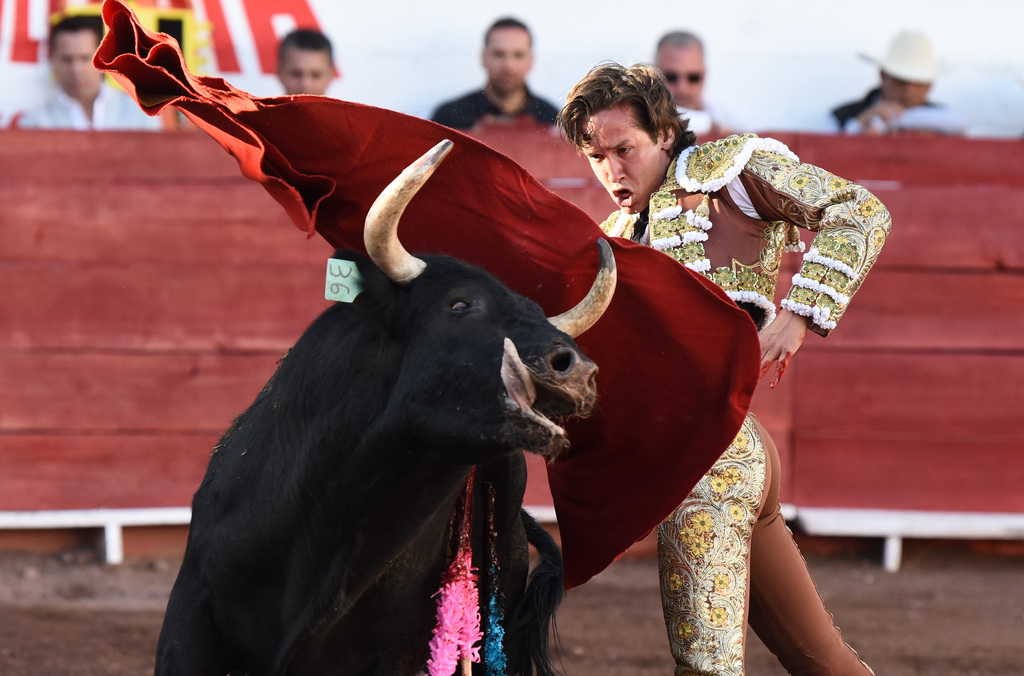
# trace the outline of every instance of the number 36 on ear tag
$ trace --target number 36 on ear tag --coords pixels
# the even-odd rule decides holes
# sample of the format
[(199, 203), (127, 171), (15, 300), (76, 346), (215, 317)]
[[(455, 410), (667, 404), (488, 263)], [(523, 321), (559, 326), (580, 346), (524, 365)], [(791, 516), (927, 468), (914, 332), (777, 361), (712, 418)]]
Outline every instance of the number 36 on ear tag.
[(362, 290), (362, 279), (356, 264), (354, 261), (336, 259), (332, 258), (328, 260), (326, 276), (325, 293), (325, 299), (330, 300), (349, 303), (353, 302)]

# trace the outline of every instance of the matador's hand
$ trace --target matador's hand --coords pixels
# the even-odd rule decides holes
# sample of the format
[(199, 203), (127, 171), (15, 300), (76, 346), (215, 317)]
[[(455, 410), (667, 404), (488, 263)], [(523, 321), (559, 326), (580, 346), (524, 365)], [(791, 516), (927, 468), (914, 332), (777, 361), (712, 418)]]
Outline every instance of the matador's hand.
[(761, 379), (767, 373), (773, 363), (777, 363), (774, 377), (769, 387), (774, 389), (780, 381), (791, 358), (801, 346), (807, 331), (807, 319), (788, 310), (780, 310), (774, 321), (760, 332), (761, 354)]

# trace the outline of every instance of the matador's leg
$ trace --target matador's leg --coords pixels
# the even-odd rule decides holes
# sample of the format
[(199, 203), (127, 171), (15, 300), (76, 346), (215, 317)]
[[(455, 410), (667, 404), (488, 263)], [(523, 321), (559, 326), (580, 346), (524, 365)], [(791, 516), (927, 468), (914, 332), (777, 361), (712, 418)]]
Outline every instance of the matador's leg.
[(766, 455), (754, 418), (748, 416), (734, 441), (677, 510), (658, 527), (659, 571), (664, 612), (672, 653), (676, 663), (675, 676), (694, 675), (737, 676), (743, 675), (750, 543), (754, 524), (761, 510), (766, 478)]
[(780, 511), (778, 468), (778, 458), (772, 439), (761, 429), (769, 467), (765, 501), (752, 535), (750, 560), (749, 625), (790, 674), (799, 675), (864, 676), (874, 673), (844, 641), (831, 615), (826, 609), (801, 555)]

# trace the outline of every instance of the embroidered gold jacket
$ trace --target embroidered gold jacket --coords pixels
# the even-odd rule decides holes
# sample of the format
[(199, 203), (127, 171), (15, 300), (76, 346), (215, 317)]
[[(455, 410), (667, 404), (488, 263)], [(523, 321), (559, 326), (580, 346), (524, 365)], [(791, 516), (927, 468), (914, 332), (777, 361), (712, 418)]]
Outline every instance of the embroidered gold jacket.
[[(765, 316), (760, 329), (775, 319), (775, 289), (784, 251), (804, 251), (797, 227), (816, 232), (782, 307), (809, 318), (810, 329), (826, 336), (844, 313), (851, 299), (876, 259), (892, 224), (889, 213), (876, 197), (862, 187), (812, 165), (802, 163), (782, 142), (746, 133), (687, 148), (670, 164), (665, 182), (650, 200), (650, 224), (642, 240), (716, 282), (735, 301), (759, 307)], [(636, 216), (615, 212), (601, 226), (608, 235), (631, 238)]]

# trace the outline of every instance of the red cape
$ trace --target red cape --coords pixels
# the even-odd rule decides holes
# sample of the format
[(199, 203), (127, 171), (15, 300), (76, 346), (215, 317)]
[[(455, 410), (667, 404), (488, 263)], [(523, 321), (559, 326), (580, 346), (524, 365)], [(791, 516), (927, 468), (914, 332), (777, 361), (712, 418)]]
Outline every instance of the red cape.
[[(443, 138), (454, 140), (454, 149), (410, 204), (401, 222), (401, 240), (411, 252), (448, 254), (487, 269), (514, 290), (538, 302), (550, 317), (572, 307), (586, 294), (597, 270), (597, 239), (605, 236), (588, 214), (549, 191), (512, 160), (465, 135), (429, 121), (377, 108), (315, 96), (254, 98), (219, 79), (189, 74), (174, 39), (142, 29), (131, 10), (116, 0), (107, 0), (102, 13), (109, 29), (93, 60), (96, 67), (112, 74), (150, 115), (172, 104), (236, 158), (244, 176), (259, 182), (282, 205), (294, 224), (311, 236), (317, 232), (333, 246), (364, 252), (362, 236), (365, 215), (378, 193), (404, 168)], [(615, 298), (603, 318), (576, 342), (599, 365), (599, 404), (595, 416), (569, 424), (570, 454), (547, 468), (562, 540), (567, 588), (581, 584), (603, 569), (670, 514), (731, 441), (745, 416), (758, 377), (759, 343), (753, 324), (715, 285), (659, 252), (621, 240), (611, 240), (619, 270)]]

